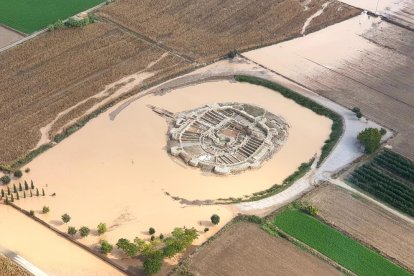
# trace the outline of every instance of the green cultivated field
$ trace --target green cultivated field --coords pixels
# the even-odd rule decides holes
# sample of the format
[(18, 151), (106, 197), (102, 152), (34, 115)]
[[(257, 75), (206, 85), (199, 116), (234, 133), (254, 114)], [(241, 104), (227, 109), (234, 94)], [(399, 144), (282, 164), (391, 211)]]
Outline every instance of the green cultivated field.
[(93, 7), (105, 1), (102, 0), (17, 0), (0, 0), (0, 23), (8, 26), (25, 33), (29, 34), (46, 27), (50, 24), (53, 23), (59, 19), (64, 20), (69, 17)]
[(377, 276), (382, 275), (410, 275), (407, 271), (389, 261), (374, 251), (368, 248), (315, 218), (308, 215), (297, 209), (289, 208), (278, 214), (275, 220), (275, 224), (285, 232), (306, 244), (355, 273), (362, 276), (367, 275)]

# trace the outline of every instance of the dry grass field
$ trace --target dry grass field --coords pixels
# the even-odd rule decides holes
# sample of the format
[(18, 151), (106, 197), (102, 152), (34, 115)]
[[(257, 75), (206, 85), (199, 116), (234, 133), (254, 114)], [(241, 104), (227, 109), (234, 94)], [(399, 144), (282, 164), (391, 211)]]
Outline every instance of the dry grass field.
[[(36, 146), (41, 136), (40, 129), (53, 121), (62, 112), (66, 111), (51, 129), (53, 135), (61, 127), (71, 120), (80, 116), (87, 110), (102, 101), (114, 96), (120, 96), (118, 90), (124, 86), (134, 81), (138, 84), (136, 88), (149, 84), (177, 73), (189, 68), (189, 63), (176, 56), (168, 54), (164, 51), (112, 25), (103, 23), (96, 23), (81, 29), (68, 29), (44, 34), (39, 37), (10, 50), (0, 53), (0, 128), (2, 132), (0, 139), (0, 164), (10, 162), (23, 155)], [(130, 75), (131, 77), (102, 93), (98, 93), (105, 90), (105, 86)], [(142, 71), (142, 75), (135, 74)]]
[[(181, 0), (163, 1), (145, 0), (138, 3), (134, 0), (120, 0), (101, 9), (99, 14), (104, 17), (163, 45), (200, 62), (207, 62), (222, 56), (235, 49), (241, 51), (275, 43), (301, 35), (301, 31), (305, 21), (319, 10), (326, 1), (322, 0), (307, 1), (303, 0), (245, 0), (237, 1), (229, 0), (195, 1)], [(331, 1), (322, 14), (314, 19), (306, 29), (306, 33), (317, 30), (355, 15), (361, 11), (336, 1)]]
[(0, 273), (1, 275), (14, 276), (27, 276), (31, 275), (31, 274), (6, 257), (4, 255), (0, 254)]
[(322, 186), (306, 196), (303, 200), (315, 206), (320, 210), (319, 215), (326, 221), (355, 238), (375, 248), (387, 256), (414, 272), (414, 225), (411, 224), (385, 211), (373, 203), (361, 199), (355, 198), (350, 192), (333, 185)]
[(272, 236), (261, 229), (255, 224), (244, 222), (240, 222), (232, 225), (209, 244), (204, 246), (190, 258), (188, 267), (190, 271), (196, 275), (247, 275), (336, 275), (341, 275), (341, 273), (331, 266), (314, 256), (307, 253), (286, 240), (282, 238)]

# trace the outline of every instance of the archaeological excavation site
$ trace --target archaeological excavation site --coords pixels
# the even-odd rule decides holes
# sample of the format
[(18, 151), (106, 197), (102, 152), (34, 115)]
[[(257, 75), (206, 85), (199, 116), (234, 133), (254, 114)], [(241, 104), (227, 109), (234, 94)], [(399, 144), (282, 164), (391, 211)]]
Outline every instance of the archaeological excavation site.
[(191, 166), (198, 167), (205, 171), (209, 171), (223, 175), (240, 172), (252, 168), (259, 168), (264, 161), (272, 156), (283, 144), (288, 135), (288, 125), (284, 119), (253, 105), (234, 103), (219, 103), (204, 106), (200, 108), (175, 114), (170, 123), (168, 146), (169, 152), (174, 156), (178, 156), (186, 163)]

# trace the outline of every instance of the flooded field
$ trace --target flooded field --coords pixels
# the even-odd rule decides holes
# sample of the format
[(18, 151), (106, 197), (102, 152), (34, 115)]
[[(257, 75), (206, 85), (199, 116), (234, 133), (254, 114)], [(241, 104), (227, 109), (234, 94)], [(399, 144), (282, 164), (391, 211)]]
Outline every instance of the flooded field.
[(46, 273), (52, 275), (122, 275), (122, 274), (104, 262), (87, 252), (52, 232), (45, 227), (40, 225), (24, 215), (9, 207), (1, 205), (0, 210), (0, 251), (6, 255), (16, 254), (24, 258)]
[[(215, 81), (178, 89), (162, 96), (148, 95), (134, 102), (120, 113), (114, 120), (110, 120), (108, 115), (113, 109), (109, 110), (55, 147), (44, 153), (27, 166), (32, 170), (23, 176), (27, 179), (33, 179), (36, 187), (45, 189), (46, 197), (20, 199), (17, 204), (27, 210), (35, 210), (37, 216), (66, 233), (67, 226), (60, 221), (61, 214), (67, 213), (73, 218), (68, 225), (78, 228), (85, 225), (95, 230), (98, 223), (105, 222), (111, 228), (109, 232), (99, 237), (92, 230), (92, 235), (82, 241), (90, 245), (96, 244), (101, 237), (115, 243), (121, 236), (132, 239), (136, 236), (148, 238), (148, 227), (155, 227), (157, 234), (170, 232), (174, 227), (182, 226), (195, 227), (201, 231), (208, 226), (212, 230), (200, 236), (199, 244), (220, 228), (211, 225), (209, 218), (214, 213), (220, 214), (222, 226), (234, 216), (232, 206), (220, 205), (199, 206), (180, 204), (165, 193), (191, 200), (203, 200), (243, 196), (266, 189), (275, 184), (280, 183), (300, 165), (318, 154), (330, 131), (331, 121), (308, 110), (272, 91), (262, 87), (226, 81)], [(181, 160), (173, 159), (165, 150), (168, 126), (166, 120), (152, 111), (147, 105), (152, 105), (174, 112), (179, 112), (215, 102), (248, 102), (266, 109), (274, 114), (282, 116), (290, 126), (287, 141), (270, 161), (265, 162), (262, 168), (224, 177), (202, 172), (196, 168), (187, 167)], [(50, 213), (46, 215), (39, 213), (43, 206), (50, 206)]]
[(414, 159), (413, 127), (412, 122), (414, 115), (414, 79), (412, 75), (414, 68), (413, 50), (414, 32), (366, 15), (356, 17), (303, 37), (246, 53), (245, 56), (269, 68), (323, 96), (349, 108), (357, 106), (362, 110), (363, 115), (393, 130), (398, 133), (392, 143), (395, 150), (409, 158)]

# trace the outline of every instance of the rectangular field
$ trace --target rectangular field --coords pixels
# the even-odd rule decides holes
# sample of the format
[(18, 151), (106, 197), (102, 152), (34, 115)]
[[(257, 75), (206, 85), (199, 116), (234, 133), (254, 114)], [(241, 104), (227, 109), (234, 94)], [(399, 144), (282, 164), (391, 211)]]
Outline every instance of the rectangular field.
[(64, 20), (69, 17), (93, 7), (105, 1), (103, 0), (21, 0), (17, 1), (5, 0), (0, 2), (0, 23), (4, 24), (22, 32), (29, 34), (44, 28), (48, 25), (55, 22), (59, 19)]
[(281, 229), (290, 235), (308, 245), (346, 268), (359, 275), (410, 275), (407, 271), (389, 261), (379, 254), (372, 250), (367, 248), (356, 241), (346, 236), (342, 233), (297, 209), (291, 208), (287, 208), (283, 212), (278, 214), (275, 219), (275, 224)]
[(414, 225), (386, 211), (372, 202), (357, 198), (352, 193), (334, 185), (330, 184), (319, 188), (306, 196), (303, 200), (307, 203), (317, 207), (319, 210), (319, 216), (326, 221), (358, 240), (375, 248), (385, 255), (406, 267), (414, 272)]
[(399, 155), (387, 150), (385, 150), (374, 157), (372, 161), (357, 168), (348, 179), (348, 181), (364, 191), (370, 194), (405, 213), (414, 216), (414, 165), (410, 160), (406, 159)]
[(214, 240), (209, 244), (204, 246), (189, 259), (189, 270), (196, 275), (236, 275), (240, 276), (257, 275), (340, 275), (342, 274), (327, 263), (308, 253), (302, 250), (283, 238), (275, 237), (270, 235), (261, 229), (255, 224), (244, 222), (239, 222), (231, 226), (222, 233)]
[[(295, 37), (300, 36), (306, 20), (320, 10), (327, 1), (323, 0), (306, 1), (284, 0), (243, 0), (239, 1), (227, 0), (192, 1), (186, 0), (174, 0), (166, 2), (162, 0), (143, 0), (138, 3), (134, 0), (121, 0), (100, 9), (100, 15), (165, 46), (200, 62), (207, 62), (222, 56), (233, 50), (241, 51), (275, 43)], [(306, 27), (307, 32), (315, 31), (358, 14), (360, 10), (336, 1), (331, 1), (322, 14), (311, 21), (310, 25)]]

